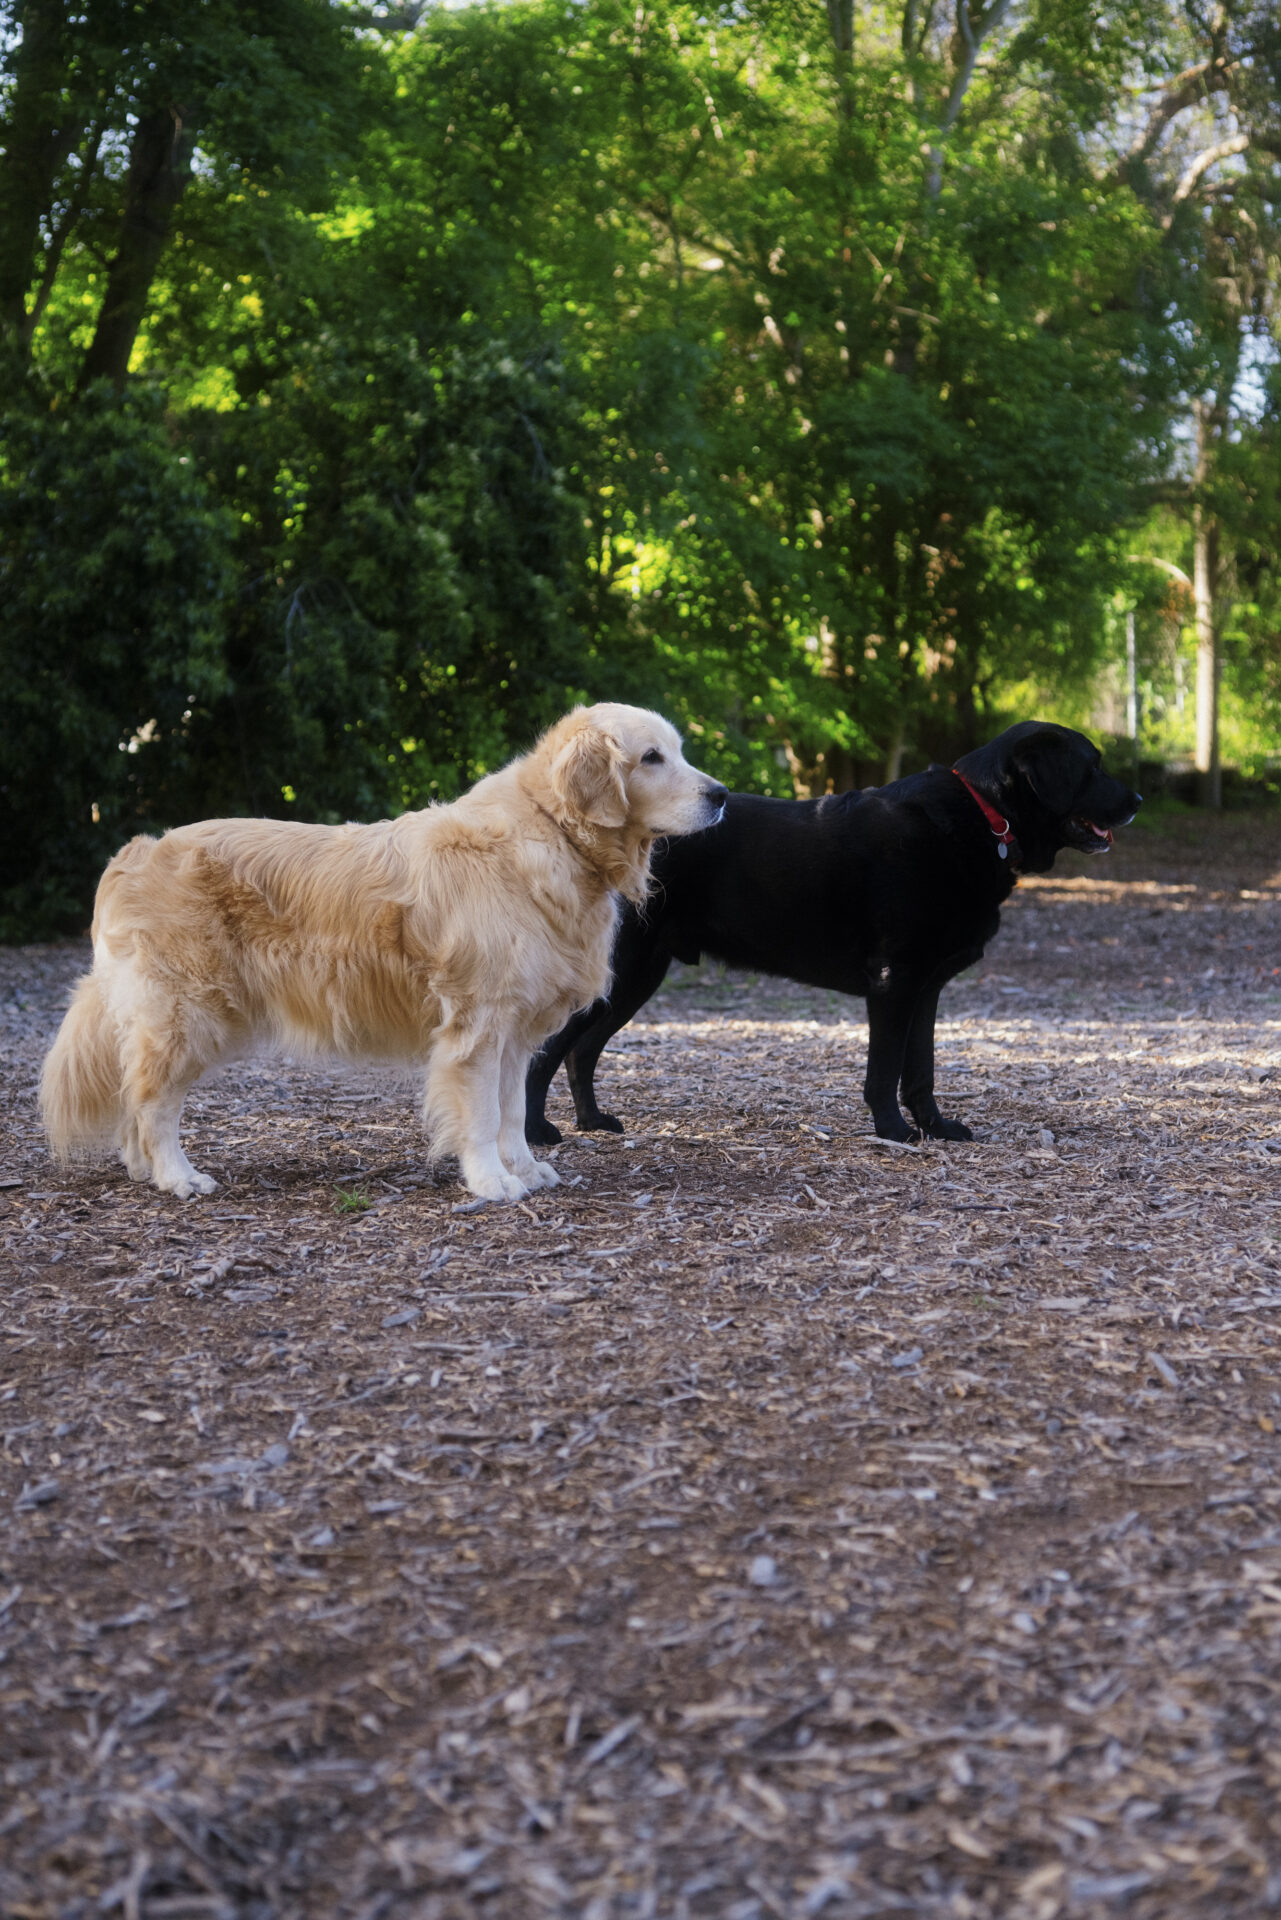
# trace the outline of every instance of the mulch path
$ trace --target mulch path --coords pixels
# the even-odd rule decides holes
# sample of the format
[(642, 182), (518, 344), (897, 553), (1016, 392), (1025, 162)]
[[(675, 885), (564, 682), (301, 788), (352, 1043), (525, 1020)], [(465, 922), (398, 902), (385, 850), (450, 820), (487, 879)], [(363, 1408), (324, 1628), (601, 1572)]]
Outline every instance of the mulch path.
[(115, 1167), (61, 1174), (41, 1148), (32, 1091), (81, 949), (0, 952), (0, 1729), (0, 1911), (11, 1920), (291, 1920), (866, 1918), (1257, 1915), (1281, 1904), (1281, 821), (1275, 815), (1145, 821), (1105, 863), (1074, 859), (1018, 892), (986, 960), (943, 997), (941, 1103), (975, 1125), (973, 1145), (903, 1149), (874, 1142), (861, 1101), (862, 1005), (714, 970), (675, 977), (604, 1058), (599, 1086), (633, 1131), (565, 1139), (557, 1163), (570, 1184), (519, 1208), (460, 1214), (461, 1189), (424, 1168), (409, 1089), (377, 1076), (257, 1062), (192, 1096), (183, 1139), (220, 1191), (184, 1205), (132, 1186)]

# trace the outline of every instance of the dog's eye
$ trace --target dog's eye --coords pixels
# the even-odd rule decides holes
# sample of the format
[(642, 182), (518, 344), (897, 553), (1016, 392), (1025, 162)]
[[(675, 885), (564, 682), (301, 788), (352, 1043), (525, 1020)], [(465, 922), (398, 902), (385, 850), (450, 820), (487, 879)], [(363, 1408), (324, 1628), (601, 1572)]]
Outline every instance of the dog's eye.
[(649, 749), (642, 757), (642, 764), (653, 765), (658, 765), (663, 764), (664, 756), (658, 749)]

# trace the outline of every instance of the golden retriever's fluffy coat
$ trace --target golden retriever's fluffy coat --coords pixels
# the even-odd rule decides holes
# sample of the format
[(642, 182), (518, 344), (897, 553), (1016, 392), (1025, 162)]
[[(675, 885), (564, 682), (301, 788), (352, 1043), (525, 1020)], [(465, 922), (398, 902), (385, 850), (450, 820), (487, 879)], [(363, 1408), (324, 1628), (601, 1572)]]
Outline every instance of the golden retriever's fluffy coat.
[(657, 715), (622, 705), (600, 705), (568, 714), (523, 758), (481, 781), (459, 801), (375, 824), (329, 827), (253, 819), (214, 820), (131, 841), (107, 866), (96, 896), (93, 970), (83, 978), (45, 1065), (41, 1111), (58, 1155), (114, 1143), (131, 1175), (184, 1198), (216, 1184), (191, 1166), (179, 1143), (178, 1120), (187, 1089), (209, 1068), (264, 1041), (289, 1049), (425, 1062), (424, 1116), (436, 1153), (457, 1152), (468, 1188), (482, 1198), (510, 1200), (558, 1180), (553, 1168), (532, 1158), (524, 1137), (524, 1080), (531, 1053), (570, 1016), (606, 992), (618, 894), (644, 898), (652, 839), (708, 826), (720, 816), (725, 791), (685, 764), (677, 733)]

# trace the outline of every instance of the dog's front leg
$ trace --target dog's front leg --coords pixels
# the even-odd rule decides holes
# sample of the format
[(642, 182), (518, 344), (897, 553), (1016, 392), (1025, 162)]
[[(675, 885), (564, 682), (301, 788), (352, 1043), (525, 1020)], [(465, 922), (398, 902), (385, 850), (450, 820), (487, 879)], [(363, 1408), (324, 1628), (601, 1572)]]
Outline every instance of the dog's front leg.
[(947, 1140), (970, 1140), (974, 1135), (962, 1123), (944, 1118), (937, 1105), (934, 1092), (935, 1060), (935, 1027), (940, 986), (936, 985), (922, 990), (912, 1012), (905, 1050), (901, 1083), (902, 1098), (924, 1137)]
[(424, 1099), (424, 1114), (436, 1153), (455, 1152), (459, 1158), (464, 1183), (476, 1197), (493, 1201), (516, 1201), (527, 1193), (527, 1184), (505, 1166), (498, 1145), (503, 1116), (501, 1092), (502, 1032), (458, 1030), (451, 1025), (438, 1030), (431, 1045)]
[(608, 997), (591, 1009), (586, 1024), (577, 1030), (565, 1060), (566, 1076), (574, 1104), (578, 1131), (605, 1130), (622, 1134), (626, 1130), (621, 1120), (599, 1108), (593, 1078), (602, 1052), (614, 1033), (625, 1026), (664, 980), (672, 956), (664, 946), (624, 949), (621, 942), (616, 955), (618, 965)]
[(566, 1056), (582, 1034), (594, 1023), (600, 1003), (576, 1014), (533, 1055), (528, 1070), (525, 1089), (525, 1139), (530, 1146), (547, 1146), (557, 1144), (563, 1138), (560, 1130), (546, 1118), (545, 1105), (552, 1081)]
[(916, 1130), (907, 1124), (898, 1105), (897, 1093), (903, 1071), (912, 1016), (918, 993), (918, 982), (897, 978), (887, 964), (871, 969), (867, 997), (869, 1029), (868, 1057), (863, 1096), (872, 1113), (875, 1131), (879, 1137), (906, 1143), (917, 1137)]
[(507, 1169), (526, 1184), (529, 1189), (549, 1188), (559, 1184), (559, 1175), (549, 1163), (536, 1160), (531, 1153), (526, 1138), (526, 1078), (531, 1056), (528, 1047), (510, 1040), (503, 1049), (500, 1070), (501, 1121), (498, 1139), (499, 1154)]

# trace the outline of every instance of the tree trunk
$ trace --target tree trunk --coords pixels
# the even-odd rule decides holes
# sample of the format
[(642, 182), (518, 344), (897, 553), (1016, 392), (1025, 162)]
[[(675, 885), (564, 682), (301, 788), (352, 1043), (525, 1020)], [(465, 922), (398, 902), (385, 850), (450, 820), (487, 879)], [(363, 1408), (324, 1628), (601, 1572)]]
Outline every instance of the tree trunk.
[(97, 378), (109, 377), (119, 389), (124, 386), (132, 350), (145, 315), (151, 285), (168, 235), (171, 216), (189, 179), (195, 128), (186, 110), (174, 104), (141, 115), (135, 127), (121, 231), (95, 333), (83, 363), (78, 384), (82, 388)]
[(906, 732), (904, 720), (901, 716), (896, 721), (886, 755), (884, 770), (884, 784), (891, 784), (901, 778), (906, 741)]
[(22, 346), (29, 351), (52, 294), (65, 247), (83, 212), (99, 161), (101, 146), (107, 130), (106, 121), (99, 121), (90, 131), (80, 155), (80, 166), (73, 190), (49, 236), (44, 252), (41, 274), (22, 326)]
[(853, 48), (853, 0), (827, 0), (827, 11), (830, 30), (834, 46), (839, 53), (850, 54)]
[[(1216, 810), (1222, 806), (1222, 794), (1219, 743), (1219, 696), (1221, 665), (1216, 613), (1219, 565), (1219, 527), (1210, 509), (1199, 498), (1193, 509), (1194, 561), (1193, 578), (1197, 648), (1196, 706), (1197, 805)], [(1212, 410), (1208, 404), (1199, 401), (1194, 408), (1197, 431), (1196, 483), (1201, 488), (1210, 474), (1213, 440)]]
[(1194, 510), (1194, 580), (1197, 645), (1196, 696), (1196, 744), (1197, 800), (1200, 806), (1218, 810), (1222, 803), (1221, 773), (1219, 747), (1219, 691), (1221, 666), (1215, 608), (1218, 568), (1218, 528), (1209, 512), (1199, 504)]
[(15, 85), (0, 160), (0, 341), (11, 350), (26, 351), (26, 298), (35, 274), (41, 221), (50, 212), (56, 175), (78, 134), (70, 104), (64, 100), (67, 58), (64, 9), (58, 0), (28, 0), (21, 12), (21, 43), (14, 56)]

